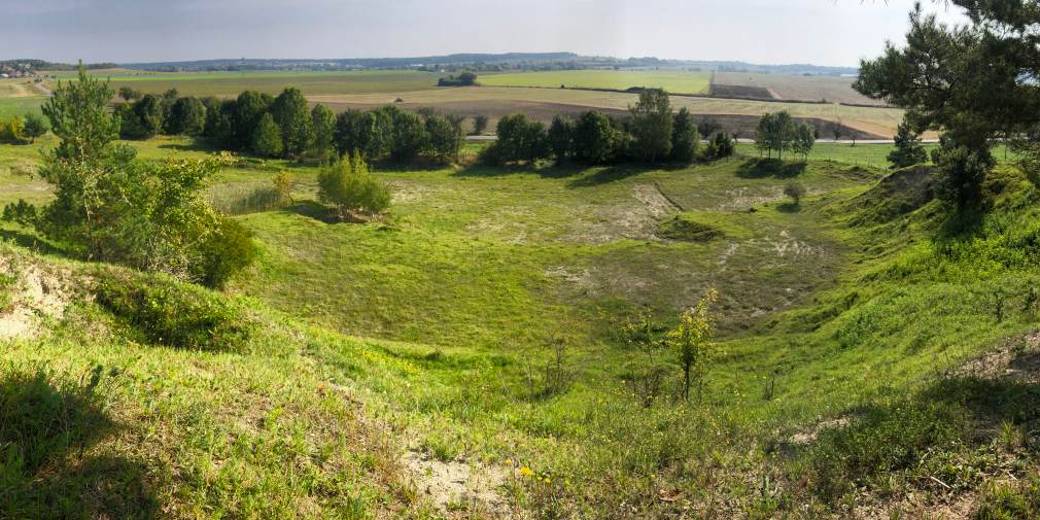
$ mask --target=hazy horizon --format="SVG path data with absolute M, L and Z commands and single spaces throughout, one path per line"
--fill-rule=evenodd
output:
M 781 5 L 767 0 L 701 1 L 648 0 L 635 7 L 619 0 L 533 0 L 526 2 L 455 0 L 440 2 L 405 0 L 388 5 L 372 0 L 308 0 L 296 3 L 279 0 L 227 0 L 216 4 L 202 0 L 159 2 L 151 0 L 40 0 L 30 5 L 21 4 L 5 7 L 15 22 L 7 27 L 1 59 L 36 58 L 59 62 L 108 62 L 123 63 L 245 58 L 280 59 L 388 58 L 470 53 L 538 52 L 574 52 L 581 55 L 746 62 L 760 64 L 806 64 L 855 67 L 860 59 L 880 53 L 886 40 L 902 41 L 912 0 L 877 2 L 854 0 L 792 0 Z M 937 5 L 925 6 L 947 21 L 960 17 Z

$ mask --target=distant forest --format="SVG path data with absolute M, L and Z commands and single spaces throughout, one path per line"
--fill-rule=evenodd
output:
M 581 56 L 573 52 L 546 53 L 458 54 L 439 56 L 394 58 L 295 59 L 224 59 L 189 61 L 121 64 L 122 67 L 140 70 L 173 72 L 182 71 L 310 70 L 389 69 L 496 71 L 505 70 L 557 70 L 603 68 L 634 69 L 662 69 L 755 72 L 795 75 L 855 75 L 859 69 L 852 67 L 829 67 L 804 64 L 782 65 L 761 65 L 731 61 L 664 60 L 653 57 L 627 58 Z

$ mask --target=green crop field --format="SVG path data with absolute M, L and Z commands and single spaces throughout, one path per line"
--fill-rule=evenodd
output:
M 1002 167 L 996 208 L 973 241 L 937 243 L 942 214 L 935 202 L 912 202 L 915 193 L 893 189 L 870 164 L 887 147 L 820 148 L 808 163 L 760 161 L 750 149 L 731 159 L 683 168 L 470 167 L 419 171 L 379 168 L 376 174 L 392 186 L 394 204 L 386 218 L 364 224 L 328 223 L 316 218 L 316 168 L 293 163 L 242 158 L 228 161 L 208 189 L 215 200 L 246 196 L 283 170 L 295 177 L 294 204 L 280 209 L 246 208 L 235 217 L 255 234 L 261 260 L 222 293 L 191 289 L 162 278 L 77 262 L 21 224 L 0 223 L 3 274 L 9 265 L 30 266 L 67 309 L 30 339 L 7 342 L 0 394 L 14 407 L 39 402 L 5 383 L 91 404 L 69 427 L 98 432 L 79 455 L 55 458 L 32 484 L 15 473 L 13 506 L 50 502 L 55 511 L 164 511 L 173 516 L 342 517 L 478 518 L 525 510 L 536 517 L 600 517 L 631 507 L 643 517 L 679 516 L 690 510 L 709 510 L 719 517 L 845 517 L 849 505 L 932 508 L 945 499 L 928 477 L 973 490 L 996 456 L 1032 457 L 1002 440 L 1000 430 L 1029 427 L 1036 396 L 1007 379 L 967 379 L 954 371 L 967 360 L 1033 330 L 1032 311 L 1020 301 L 1040 277 L 1033 263 L 1016 261 L 1010 250 L 1035 228 L 1035 189 L 1010 167 Z M 126 284 L 158 284 L 165 293 L 243 307 L 251 337 L 241 351 L 209 353 L 153 345 L 81 292 L 111 276 Z M 679 375 L 671 351 L 653 354 L 664 370 L 659 397 L 646 403 L 648 355 L 619 339 L 621 324 L 647 310 L 668 326 L 710 287 L 719 290 L 718 337 L 701 396 L 685 406 L 672 398 Z M 32 146 L 0 145 L 0 204 L 23 198 L 39 204 L 50 199 L 48 185 L 28 174 L 53 137 Z M 210 157 L 212 153 L 178 137 L 131 143 L 145 159 Z M 481 494 L 464 499 L 438 476 L 461 470 Z M 792 181 L 808 192 L 798 204 L 782 194 Z M 98 482 L 124 492 L 99 497 L 84 491 Z M 56 496 L 88 497 L 87 503 L 47 501 Z M 913 500 L 891 494 L 892 488 L 917 492 Z M 1008 300 L 994 315 L 996 293 Z M 682 234 L 691 225 L 710 234 Z M 35 380 L 41 362 L 52 369 Z
M 563 86 L 570 88 L 603 89 L 624 90 L 634 87 L 662 88 L 672 93 L 683 94 L 701 94 L 707 92 L 710 80 L 710 74 L 697 71 L 626 71 L 604 70 L 567 70 L 563 71 L 548 71 L 488 74 L 481 75 L 478 79 L 479 84 L 490 86 L 559 88 Z
M 276 94 L 290 86 L 296 87 L 308 95 L 361 94 L 379 92 L 406 92 L 434 88 L 442 74 L 413 71 L 370 71 L 290 72 L 266 71 L 224 72 L 187 72 L 167 73 L 117 69 L 92 71 L 92 75 L 110 79 L 113 88 L 128 86 L 146 93 L 161 93 L 174 87 L 182 95 L 207 96 L 234 96 L 247 89 Z M 55 73 L 58 79 L 71 77 L 65 73 Z

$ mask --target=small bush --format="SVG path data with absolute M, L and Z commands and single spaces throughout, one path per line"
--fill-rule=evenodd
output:
M 804 197 L 806 193 L 806 188 L 798 182 L 789 182 L 784 188 L 783 193 L 790 198 L 795 205 L 799 205 L 802 197 Z
M 234 274 L 244 269 L 254 261 L 257 255 L 257 249 L 252 240 L 252 233 L 237 221 L 225 217 L 220 219 L 217 229 L 200 247 L 202 258 L 193 265 L 197 270 L 194 276 L 205 285 L 214 288 L 223 288 Z
M 240 309 L 201 288 L 177 283 L 170 278 L 108 273 L 101 278 L 95 288 L 96 301 L 100 306 L 128 324 L 148 342 L 179 348 L 208 351 L 241 351 L 250 337 L 250 328 Z
M 348 219 L 354 211 L 371 215 L 380 213 L 389 207 L 391 197 L 389 187 L 383 182 L 370 174 L 366 162 L 358 152 L 352 158 L 344 158 L 336 163 L 323 168 L 319 174 L 319 199 L 324 203 L 335 205 L 340 218 Z

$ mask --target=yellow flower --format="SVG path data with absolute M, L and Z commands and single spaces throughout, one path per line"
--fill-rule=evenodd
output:
M 521 475 L 525 477 L 529 477 L 533 475 L 534 473 L 531 469 L 526 466 L 522 466 L 519 471 Z

